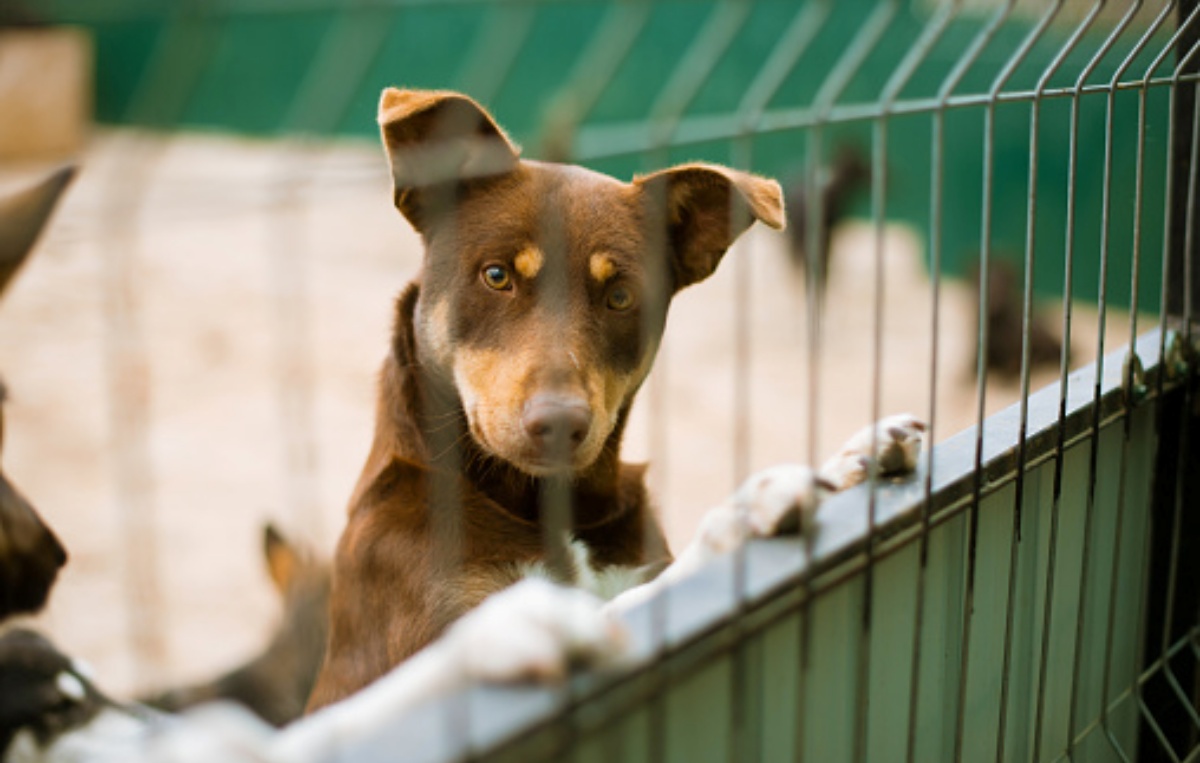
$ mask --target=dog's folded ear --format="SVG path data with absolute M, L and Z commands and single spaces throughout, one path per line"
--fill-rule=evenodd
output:
M 777 230 L 784 229 L 785 221 L 782 191 L 777 181 L 716 165 L 693 162 L 637 178 L 633 182 L 642 189 L 653 212 L 651 219 L 664 226 L 665 244 L 669 249 L 676 290 L 707 278 L 715 269 L 726 250 L 756 219 Z
M 465 95 L 447 91 L 404 90 L 389 87 L 383 91 L 379 106 L 378 121 L 392 171 L 396 207 L 420 230 L 429 215 L 438 211 L 430 208 L 433 202 L 452 203 L 453 194 L 441 194 L 436 200 L 422 199 L 423 191 L 430 189 L 452 189 L 463 183 L 507 173 L 517 165 L 519 151 L 484 108 Z

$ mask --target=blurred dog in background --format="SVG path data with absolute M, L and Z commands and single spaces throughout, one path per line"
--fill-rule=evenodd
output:
M 272 725 L 282 727 L 302 714 L 322 659 L 327 632 L 330 579 L 329 565 L 286 539 L 271 523 L 263 530 L 263 549 L 268 572 L 283 605 L 282 618 L 269 644 L 254 658 L 211 681 L 165 691 L 142 700 L 147 704 L 162 710 L 177 712 L 202 703 L 222 699 L 238 702 Z
M 59 570 L 66 562 L 66 552 L 57 537 L 28 502 L 14 487 L 0 469 L 0 621 L 14 614 L 38 611 L 43 606 Z M 35 186 L 0 200 L 0 296 L 4 292 L 28 256 L 63 191 L 74 175 L 74 168 L 68 167 L 56 172 Z M 0 448 L 4 438 L 3 413 L 0 408 Z M 5 400 L 5 390 L 0 383 L 0 405 Z

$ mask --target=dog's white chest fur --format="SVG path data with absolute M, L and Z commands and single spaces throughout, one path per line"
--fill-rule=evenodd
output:
M 574 573 L 573 585 L 606 601 L 631 588 L 645 583 L 650 577 L 646 568 L 613 565 L 598 569 L 593 565 L 589 548 L 585 543 L 577 539 L 570 538 L 565 541 Z M 542 561 L 521 566 L 521 578 L 536 577 L 557 582 L 556 578 Z

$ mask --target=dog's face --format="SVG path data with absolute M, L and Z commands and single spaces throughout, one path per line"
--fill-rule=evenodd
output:
M 783 215 L 780 187 L 773 181 L 712 165 L 689 164 L 625 183 L 579 167 L 520 160 L 514 147 L 481 106 L 455 93 L 386 90 L 381 103 L 380 122 L 393 173 L 396 205 L 423 236 L 427 250 L 415 328 L 418 355 L 423 368 L 458 394 L 473 438 L 487 452 L 534 476 L 584 470 L 597 459 L 650 369 L 664 324 L 670 295 L 709 276 L 732 241 L 756 219 L 781 228 Z

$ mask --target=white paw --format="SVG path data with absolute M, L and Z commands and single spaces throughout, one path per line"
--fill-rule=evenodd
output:
M 769 468 L 753 475 L 745 481 L 733 495 L 731 501 L 749 531 L 750 537 L 765 538 L 783 533 L 808 532 L 821 499 L 821 493 L 827 488 L 810 468 L 800 465 L 786 464 Z
M 823 486 L 810 468 L 799 465 L 780 465 L 756 473 L 744 482 L 725 504 L 714 508 L 705 515 L 699 530 L 700 541 L 709 556 L 726 553 L 742 545 L 751 538 L 765 538 L 784 533 L 809 532 L 820 500 Z
M 603 601 L 584 591 L 560 586 L 541 579 L 529 578 L 489 598 L 454 624 L 447 635 L 469 678 L 497 682 L 561 680 L 575 664 L 603 665 L 617 662 L 627 652 L 628 640 L 624 626 L 603 610 Z
M 901 414 L 882 419 L 874 425 L 866 427 L 858 432 L 847 441 L 841 450 L 822 467 L 821 477 L 837 490 L 843 490 L 862 482 L 869 476 L 870 466 L 873 459 L 878 467 L 878 475 L 886 477 L 902 476 L 915 470 L 919 458 L 926 427 L 923 421 L 910 414 Z M 873 447 L 875 456 L 872 460 Z

